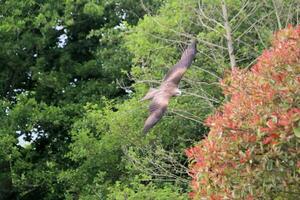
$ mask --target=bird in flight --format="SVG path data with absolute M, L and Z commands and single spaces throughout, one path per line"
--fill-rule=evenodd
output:
M 167 109 L 170 98 L 174 96 L 180 96 L 181 92 L 178 87 L 179 83 L 187 69 L 189 68 L 196 54 L 196 40 L 193 39 L 190 44 L 187 48 L 182 54 L 181 58 L 168 72 L 162 82 L 159 88 L 150 88 L 149 92 L 141 100 L 152 100 L 149 109 L 150 114 L 144 124 L 143 132 L 146 133 L 162 118 Z

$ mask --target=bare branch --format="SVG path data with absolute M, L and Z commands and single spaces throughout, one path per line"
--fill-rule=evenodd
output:
M 257 8 L 261 6 L 261 4 L 257 5 L 256 3 L 252 8 L 251 10 L 246 13 L 246 16 L 239 20 L 239 22 L 231 29 L 233 29 L 232 33 L 234 33 L 239 30 L 239 27 L 254 14 L 256 13 L 254 12 L 258 9 Z
M 216 99 L 207 97 L 208 96 L 204 96 L 197 94 L 189 92 L 184 92 L 186 91 L 182 92 L 188 95 L 200 98 L 205 100 L 211 104 L 211 102 L 218 103 L 220 103 L 220 101 Z M 212 107 L 214 107 L 213 105 Z
M 189 177 L 187 176 L 188 168 L 177 159 L 183 155 L 181 154 L 170 151 L 167 151 L 160 147 L 155 144 L 154 143 L 154 147 L 148 146 L 142 147 L 144 148 L 139 148 L 135 149 L 134 153 L 130 152 L 125 148 L 123 148 L 123 151 L 126 156 L 128 161 L 131 163 L 135 170 L 138 170 L 151 177 L 150 180 L 155 180 L 161 182 L 180 182 L 183 184 L 189 184 Z
M 171 109 L 170 108 L 168 112 L 172 113 L 181 117 L 185 119 L 193 121 L 198 123 L 203 124 L 203 122 L 190 117 L 184 115 L 179 113 L 179 112 L 174 111 Z
M 235 58 L 233 45 L 232 34 L 231 29 L 228 18 L 227 9 L 225 2 L 225 0 L 222 0 L 221 3 L 223 16 L 224 22 L 224 26 L 226 33 L 226 37 L 227 41 L 228 51 L 230 59 L 231 68 L 232 70 L 235 66 L 236 68 L 236 60 Z
M 272 2 L 274 9 L 277 21 L 278 27 L 280 29 L 282 29 L 282 26 L 281 21 L 279 16 L 280 16 L 278 9 L 278 8 L 275 1 L 273 0 L 272 1 Z
M 252 30 L 253 26 L 254 28 L 256 24 L 261 22 L 262 21 L 267 17 L 271 15 L 274 11 L 270 11 L 272 12 L 268 13 L 261 18 L 257 20 L 245 31 L 238 37 L 234 40 L 238 40 L 243 36 Z
M 206 16 L 203 10 L 201 4 L 200 6 L 200 2 L 198 2 L 198 8 L 201 15 L 207 20 L 214 23 L 219 26 L 223 28 L 225 28 L 221 23 L 210 17 Z
M 196 68 L 205 72 L 213 76 L 219 80 L 223 79 L 216 74 L 212 72 L 198 66 L 195 66 Z
M 250 1 L 248 0 L 245 2 L 244 3 L 244 4 L 233 18 L 229 21 L 230 23 L 236 19 L 245 9 L 248 5 Z

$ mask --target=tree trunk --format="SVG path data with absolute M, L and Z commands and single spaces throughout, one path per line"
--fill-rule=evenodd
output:
M 234 69 L 232 68 L 236 67 L 236 59 L 235 59 L 233 43 L 231 29 L 228 18 L 227 9 L 226 5 L 225 0 L 221 0 L 222 7 L 222 11 L 224 22 L 224 26 L 226 33 L 227 44 L 229 56 L 230 58 L 231 69 Z

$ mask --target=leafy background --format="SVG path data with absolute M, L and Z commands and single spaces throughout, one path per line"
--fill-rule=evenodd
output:
M 35 0 L 0 0 L 0 108 L 0 169 L 0 199 L 180 199 L 187 199 L 190 191 L 187 158 L 184 153 L 185 149 L 196 144 L 207 135 L 209 129 L 202 122 L 223 103 L 231 98 L 222 94 L 219 80 L 228 74 L 230 64 L 224 25 L 225 20 L 222 14 L 222 0 L 151 0 L 147 1 L 123 0 L 64 0 L 60 1 L 48 0 L 43 1 Z M 247 69 L 254 63 L 263 50 L 270 47 L 272 33 L 291 24 L 298 25 L 300 4 L 297 0 L 268 0 L 264 1 L 248 0 L 226 0 L 229 21 L 232 31 L 234 51 L 238 67 Z M 191 38 L 198 38 L 198 54 L 192 66 L 180 84 L 183 93 L 182 97 L 172 99 L 168 112 L 161 122 L 147 135 L 140 133 L 147 113 L 147 104 L 139 101 L 150 87 L 157 87 L 166 72 L 178 59 L 182 51 Z

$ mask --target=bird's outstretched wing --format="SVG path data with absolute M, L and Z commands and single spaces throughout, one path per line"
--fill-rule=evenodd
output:
M 141 100 L 142 101 L 149 100 L 153 98 L 154 98 L 155 95 L 158 91 L 158 89 L 152 88 L 150 88 L 148 92 Z
M 176 85 L 178 85 L 184 74 L 191 64 L 196 54 L 196 40 L 192 40 L 191 44 L 187 47 L 187 48 L 182 54 L 181 58 L 168 72 L 163 81 L 164 82 L 171 82 Z
M 166 111 L 168 106 L 169 100 L 173 94 L 174 89 L 178 87 L 178 85 L 184 74 L 191 64 L 195 56 L 196 52 L 196 40 L 192 40 L 191 44 L 187 48 L 183 53 L 178 63 L 173 66 L 169 71 L 165 77 L 159 89 L 155 90 L 151 89 L 147 94 L 142 100 L 152 99 L 152 101 L 149 108 L 150 114 L 145 122 L 143 132 L 146 133 L 160 120 Z
M 166 112 L 170 97 L 168 94 L 159 94 L 155 96 L 152 101 L 149 108 L 150 114 L 146 121 L 145 122 L 143 132 L 146 133 L 161 119 L 165 112 Z

